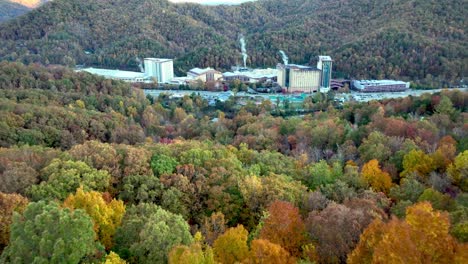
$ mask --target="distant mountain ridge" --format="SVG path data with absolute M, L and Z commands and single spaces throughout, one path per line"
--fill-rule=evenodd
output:
M 52 0 L 0 0 L 0 23 L 14 18 L 20 16 L 45 3 Z
M 0 25 L 0 59 L 71 65 L 82 64 L 114 68 L 138 69 L 135 57 L 176 57 L 176 71 L 182 73 L 192 67 L 205 67 L 228 68 L 241 62 L 238 39 L 241 34 L 246 36 L 249 66 L 275 66 L 281 59 L 278 50 L 285 50 L 293 63 L 314 63 L 318 54 L 326 54 L 334 57 L 336 77 L 375 78 L 399 78 L 407 80 L 415 80 L 427 85 L 439 86 L 457 82 L 467 74 L 468 56 L 467 38 L 465 34 L 467 10 L 464 0 L 447 0 L 442 3 L 435 0 L 332 0 L 328 1 L 308 0 L 261 0 L 236 6 L 203 6 L 195 4 L 174 4 L 164 0 L 111 0 L 91 1 L 56 0 L 50 4 L 44 5 L 24 16 Z
M 24 14 L 30 11 L 30 8 L 27 7 L 20 4 L 15 3 L 8 0 L 0 0 L 0 23 Z
M 35 8 L 44 3 L 49 1 L 51 0 L 10 0 L 8 1 L 12 2 L 25 6 L 29 8 Z

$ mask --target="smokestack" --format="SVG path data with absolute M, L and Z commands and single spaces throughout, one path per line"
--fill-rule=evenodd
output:
M 144 73 L 145 71 L 143 65 L 143 64 L 140 58 L 136 57 L 135 56 L 135 60 L 138 64 L 138 66 L 141 72 Z
M 246 68 L 246 64 L 248 56 L 246 49 L 246 43 L 243 35 L 241 35 L 240 38 L 241 50 L 243 58 L 244 68 Z
M 283 61 L 285 65 L 288 65 L 288 61 L 289 59 L 283 50 L 281 50 L 279 51 L 282 57 Z

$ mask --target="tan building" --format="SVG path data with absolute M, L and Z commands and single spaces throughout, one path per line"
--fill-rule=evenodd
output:
M 286 65 L 282 64 L 278 64 L 277 68 L 278 70 L 278 83 L 286 92 L 291 93 L 311 93 L 319 91 L 321 83 L 321 75 L 322 71 L 314 67 L 306 66 L 291 64 Z
M 222 78 L 222 73 L 211 68 L 199 69 L 201 68 L 193 68 L 195 69 L 191 69 L 187 74 L 187 77 L 191 78 L 193 80 L 199 80 L 203 82 L 208 82 L 217 81 Z

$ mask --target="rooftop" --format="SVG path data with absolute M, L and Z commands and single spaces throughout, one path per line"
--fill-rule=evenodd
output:
M 319 60 L 324 61 L 332 61 L 331 57 L 329 56 L 319 56 Z
M 145 77 L 145 73 L 128 71 L 116 70 L 104 69 L 94 68 L 90 67 L 92 68 L 85 68 L 78 71 L 84 71 L 92 74 L 109 77 L 111 78 L 126 79 L 144 78 Z
M 144 58 L 145 62 L 147 60 L 157 62 L 168 62 L 173 61 L 173 59 L 159 58 Z
M 291 64 L 283 65 L 285 64 L 278 64 L 278 67 L 290 69 L 303 70 L 319 70 L 315 67 L 305 65 Z
M 240 76 L 245 76 L 249 78 L 255 79 L 266 78 L 272 78 L 277 76 L 278 74 L 276 69 L 268 68 L 266 69 L 256 69 L 248 71 L 239 71 L 227 72 L 223 73 L 224 78 L 225 77 Z
M 209 68 L 200 69 L 202 68 L 194 68 L 189 71 L 189 73 L 192 73 L 197 75 L 201 75 L 207 72 L 212 71 L 216 71 L 212 68 L 208 67 Z
M 395 80 L 357 80 L 353 81 L 356 82 L 362 85 L 386 85 L 403 84 L 407 84 L 406 82 Z

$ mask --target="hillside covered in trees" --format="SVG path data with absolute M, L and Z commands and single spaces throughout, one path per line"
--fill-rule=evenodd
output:
M 238 40 L 241 34 L 245 36 L 249 55 L 248 65 L 256 67 L 274 66 L 281 60 L 278 50 L 284 50 L 290 57 L 290 62 L 314 64 L 317 54 L 328 54 L 334 58 L 336 77 L 371 78 L 400 78 L 436 87 L 458 84 L 462 78 L 467 76 L 468 52 L 465 30 L 468 9 L 465 1 L 405 0 L 378 1 L 374 0 L 335 0 L 327 1 L 309 0 L 261 0 L 236 6 L 205 6 L 193 4 L 174 4 L 164 0 L 113 0 L 93 1 L 57 0 L 44 5 L 25 16 L 0 25 L 0 59 L 18 60 L 28 63 L 59 64 L 72 66 L 79 64 L 113 68 L 137 69 L 136 57 L 170 57 L 176 59 L 176 71 L 180 74 L 195 66 L 202 67 L 228 68 L 241 62 Z
M 468 259 L 468 92 L 446 91 L 437 94 L 362 103 L 347 103 L 338 111 L 330 101 L 317 95 L 305 101 L 303 106 L 325 110 L 300 117 L 273 117 L 274 105 L 270 102 L 238 106 L 233 98 L 213 106 L 196 94 L 177 99 L 145 97 L 141 90 L 124 83 L 105 79 L 59 66 L 24 65 L 20 63 L 0 62 L 0 263 L 226 263 L 466 263 Z

